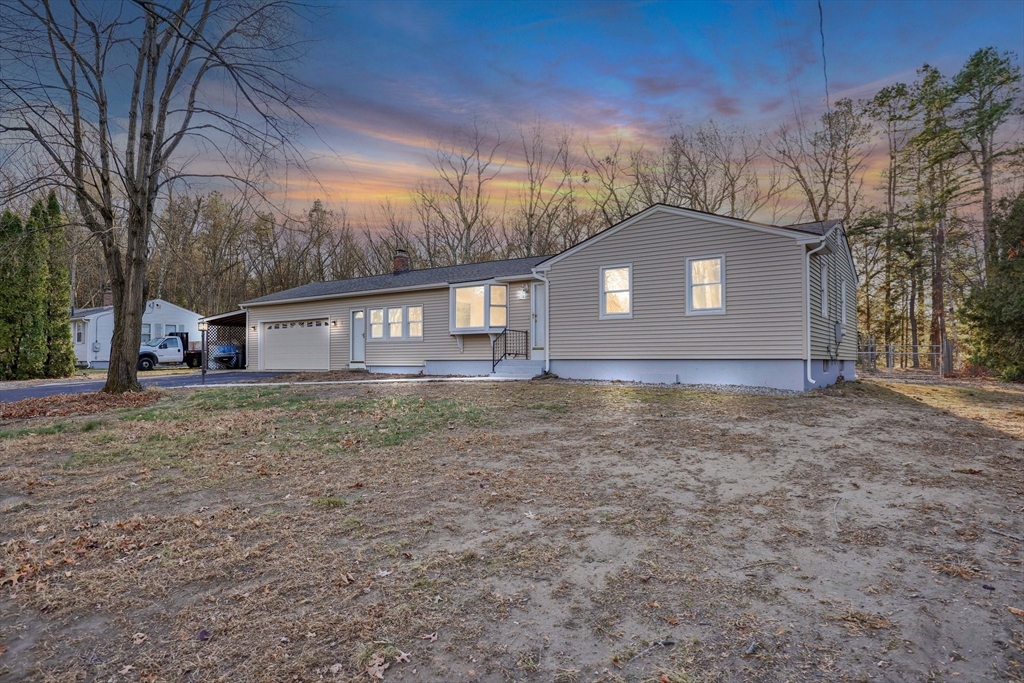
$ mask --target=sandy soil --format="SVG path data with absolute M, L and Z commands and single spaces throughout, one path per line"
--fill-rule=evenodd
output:
M 151 407 L 88 416 L 14 421 L 0 435 L 0 680 L 279 680 L 497 681 L 953 681 L 1024 680 L 1024 391 L 1018 388 L 862 382 L 796 396 L 755 396 L 619 385 L 548 383 L 346 385 L 170 392 Z

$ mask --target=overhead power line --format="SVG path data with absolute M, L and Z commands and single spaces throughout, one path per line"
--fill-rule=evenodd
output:
M 819 15 L 819 30 L 821 42 L 821 49 L 826 101 L 826 109 L 830 114 L 830 100 L 827 70 L 827 63 L 825 45 L 825 38 L 823 24 L 823 10 L 821 0 L 817 0 L 817 4 Z

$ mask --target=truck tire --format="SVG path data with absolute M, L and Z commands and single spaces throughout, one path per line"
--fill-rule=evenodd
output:
M 148 371 L 152 370 L 155 366 L 155 362 L 153 358 L 149 356 L 144 356 L 139 358 L 138 365 L 138 370 L 143 371 Z

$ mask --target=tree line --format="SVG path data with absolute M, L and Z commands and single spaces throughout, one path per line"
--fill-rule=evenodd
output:
M 519 127 L 508 137 L 492 127 L 472 124 L 439 145 L 430 157 L 434 172 L 412 190 L 407 213 L 386 201 L 368 216 L 353 217 L 315 201 L 297 218 L 257 209 L 245 198 L 185 192 L 170 197 L 155 223 L 148 291 L 206 314 L 230 310 L 240 301 L 314 281 L 388 273 L 396 248 L 410 252 L 415 268 L 557 253 L 658 201 L 739 218 L 783 223 L 838 218 L 846 225 L 859 272 L 859 322 L 863 340 L 880 344 L 939 345 L 945 338 L 966 348 L 974 342 L 963 317 L 970 294 L 981 289 L 1008 256 L 999 232 L 1007 221 L 996 215 L 1000 197 L 1012 200 L 1021 190 L 1020 69 L 1013 56 L 988 48 L 975 52 L 959 72 L 948 77 L 926 64 L 914 82 L 890 84 L 866 101 L 840 100 L 810 126 L 795 122 L 768 133 L 753 133 L 711 121 L 695 126 L 678 124 L 657 149 L 620 143 L 601 150 L 565 131 L 552 135 L 543 126 Z M 103 275 L 86 276 L 78 266 L 78 296 L 97 298 Z M 868 164 L 879 157 L 885 165 L 873 171 Z
M 429 158 L 434 171 L 409 193 L 357 217 L 315 201 L 297 213 L 272 206 L 262 184 L 281 168 L 306 168 L 292 142 L 308 101 L 285 70 L 296 58 L 294 25 L 304 5 L 292 2 L 143 4 L 128 6 L 137 23 L 76 6 L 57 14 L 35 0 L 23 0 L 0 30 L 7 67 L 0 75 L 0 92 L 11 104 L 0 117 L 0 134 L 17 163 L 2 170 L 7 200 L 55 188 L 67 215 L 68 265 L 74 306 L 96 305 L 109 286 L 116 306 L 108 391 L 138 389 L 134 368 L 143 301 L 155 295 L 207 315 L 233 309 L 243 300 L 318 280 L 349 278 L 388 272 L 396 249 L 406 249 L 417 268 L 556 253 L 658 202 L 768 223 L 843 220 L 860 272 L 859 320 L 863 341 L 914 345 L 948 340 L 981 349 L 980 316 L 966 318 L 972 296 L 1009 271 L 1000 264 L 1015 257 L 1001 232 L 1016 214 L 1004 208 L 1021 190 L 1021 74 L 1016 55 L 981 48 L 952 76 L 925 64 L 913 83 L 889 85 L 867 101 L 839 100 L 814 121 L 796 117 L 770 130 L 750 131 L 709 121 L 695 125 L 677 121 L 658 145 L 597 144 L 570 131 L 554 132 L 539 124 L 504 131 L 476 120 L 439 143 Z M 182 143 L 204 149 L 228 165 L 218 176 L 233 188 L 224 194 L 200 191 Z M 246 107 L 228 106 L 218 97 L 204 99 L 208 81 L 218 87 L 228 79 Z M 119 119 L 107 94 L 119 83 L 131 94 Z

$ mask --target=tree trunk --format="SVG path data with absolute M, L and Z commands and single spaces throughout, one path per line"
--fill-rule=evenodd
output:
M 946 223 L 946 219 L 943 217 L 938 219 L 933 230 L 933 262 L 931 282 L 932 298 L 931 345 L 939 349 L 946 335 L 945 322 L 945 279 L 944 274 Z
M 998 240 L 995 224 L 993 220 L 993 162 L 989 154 L 984 161 L 981 168 L 982 192 L 983 190 L 982 202 L 985 262 L 985 270 L 986 274 L 990 273 L 999 259 Z M 983 156 L 989 151 L 983 147 Z
M 918 348 L 919 342 L 917 318 L 918 276 L 917 270 L 916 266 L 912 271 L 911 278 L 911 289 L 909 299 L 908 323 L 910 328 L 912 351 L 912 364 L 914 368 L 919 368 L 919 359 Z
M 142 387 L 137 378 L 138 352 L 141 342 L 141 322 L 147 298 L 147 277 L 145 245 L 140 248 L 139 238 L 147 234 L 142 225 L 147 219 L 142 210 L 134 206 L 129 211 L 124 266 L 113 240 L 106 240 L 104 252 L 111 278 L 114 312 L 114 325 L 107 379 L 102 391 L 116 394 L 132 391 L 141 391 Z

